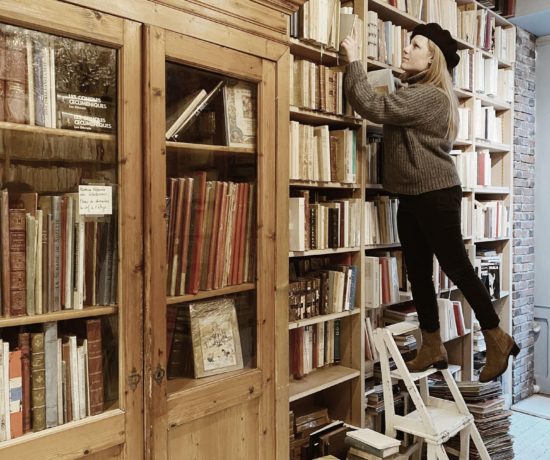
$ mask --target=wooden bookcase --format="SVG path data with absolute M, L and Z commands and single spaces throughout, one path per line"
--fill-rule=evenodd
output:
M 349 327 L 344 328 L 340 339 L 347 342 L 343 361 L 348 363 L 350 371 L 346 374 L 340 365 L 318 369 L 299 380 L 289 382 L 288 408 L 293 409 L 299 399 L 318 405 L 325 405 L 332 417 L 357 425 L 371 425 L 365 413 L 364 379 L 368 368 L 372 369 L 373 362 L 362 362 L 364 342 L 362 335 L 365 316 L 381 319 L 383 310 L 393 305 L 384 305 L 379 309 L 365 309 L 365 258 L 375 250 L 400 250 L 400 244 L 367 245 L 364 238 L 360 252 L 353 248 L 299 253 L 289 252 L 290 259 L 300 256 L 305 257 L 348 251 L 354 254 L 353 263 L 359 264 L 356 314 L 342 319 Z M 488 149 L 491 160 L 492 186 L 467 188 L 463 191 L 468 217 L 475 229 L 475 201 L 502 200 L 512 216 L 513 121 L 513 101 L 509 102 L 474 91 L 466 91 L 456 87 L 455 91 L 461 107 L 470 107 L 469 137 L 456 142 L 453 148 L 465 152 L 477 152 L 482 149 Z M 502 278 L 501 295 L 493 302 L 501 320 L 501 327 L 511 334 L 511 285 L 512 262 L 511 220 L 509 216 L 507 224 L 510 232 L 504 237 L 485 239 L 476 238 L 471 234 L 464 234 L 465 243 L 471 247 L 472 259 L 478 249 L 494 249 L 502 256 L 501 274 Z M 351 196 L 360 196 L 362 200 L 374 195 L 388 195 L 379 184 L 373 184 L 366 180 L 366 144 L 370 133 L 382 134 L 380 127 L 365 120 L 358 130 L 358 150 L 363 173 L 356 189 L 346 184 L 296 181 L 278 182 L 280 188 L 288 185 L 290 192 L 297 189 L 321 190 L 329 196 L 335 189 L 341 194 L 343 188 Z M 419 18 L 399 10 L 383 0 L 357 0 L 353 2 L 354 13 L 364 22 L 363 60 L 366 70 L 391 69 L 396 77 L 402 72 L 398 67 L 366 57 L 368 12 L 375 11 L 379 18 L 411 30 L 426 19 L 425 8 Z M 461 380 L 474 380 L 473 312 L 459 291 L 455 288 L 437 293 L 443 296 L 462 301 L 466 331 L 466 335 L 448 341 L 445 345 L 449 354 L 449 362 L 461 366 Z M 341 55 L 312 40 L 302 40 L 290 37 L 290 51 L 295 59 L 303 59 L 329 66 L 343 66 L 345 62 Z M 476 116 L 476 101 L 481 101 L 481 106 L 494 107 L 497 117 L 501 119 L 503 136 L 501 144 L 475 138 L 473 121 Z M 322 114 L 290 106 L 289 119 L 312 125 L 328 124 L 332 128 L 354 123 L 342 117 Z M 486 59 L 494 57 L 491 53 L 458 37 L 459 49 L 468 49 Z M 511 366 L 502 378 L 504 398 L 511 404 Z M 508 29 L 515 26 L 487 9 L 487 14 L 494 19 L 495 25 Z M 289 323 L 290 329 L 328 319 L 331 315 Z M 482 10 L 487 8 L 473 0 L 455 2 L 460 5 L 469 4 L 473 10 Z M 514 63 L 498 60 L 498 69 L 514 69 Z M 280 355 L 286 354 L 287 344 L 279 342 Z M 479 70 L 473 61 L 473 79 Z M 281 303 L 279 308 L 288 310 L 288 303 Z M 278 257 L 282 266 L 284 254 L 279 252 Z M 282 431 L 281 436 L 288 438 L 288 431 Z M 346 400 L 352 405 L 343 409 Z M 363 209 L 361 222 L 365 222 Z
M 62 413 L 67 401 L 50 400 L 61 413 L 54 427 L 41 430 L 38 418 L 29 431 L 18 437 L 0 442 L 0 458 L 87 458 L 100 459 L 120 457 L 141 459 L 143 439 L 143 375 L 142 334 L 132 333 L 142 329 L 141 316 L 143 273 L 142 223 L 143 211 L 141 195 L 134 192 L 142 189 L 141 132 L 141 24 L 110 15 L 96 15 L 91 10 L 55 1 L 6 0 L 0 7 L 1 32 L 27 38 L 26 52 L 23 56 L 26 98 L 24 102 L 25 118 L 0 122 L 1 138 L 2 189 L 13 199 L 22 183 L 29 194 L 56 196 L 78 191 L 78 185 L 100 180 L 112 190 L 112 213 L 103 218 L 112 223 L 112 236 L 119 250 L 112 250 L 108 264 L 109 278 L 97 278 L 114 282 L 109 301 L 92 300 L 93 284 L 87 284 L 87 294 L 77 282 L 69 286 L 84 295 L 83 308 L 70 304 L 71 290 L 59 309 L 45 296 L 41 314 L 32 314 L 29 296 L 22 316 L 4 315 L 0 318 L 0 332 L 5 344 L 9 341 L 11 350 L 17 347 L 17 333 L 42 333 L 48 323 L 56 328 L 59 341 L 74 328 L 83 328 L 91 318 L 115 325 L 111 339 L 102 332 L 103 349 L 95 350 L 102 354 L 104 383 L 99 390 L 103 394 L 106 387 L 103 409 L 96 415 L 75 419 Z M 93 56 L 100 48 L 112 56 L 112 86 L 115 96 L 112 102 L 114 128 L 102 133 L 93 128 L 89 131 L 61 128 L 54 111 L 48 127 L 39 126 L 39 118 L 47 112 L 32 108 L 36 101 L 29 78 L 33 74 L 33 57 L 44 50 L 38 42 L 56 36 L 51 45 L 57 63 L 57 52 L 64 47 L 76 50 L 78 41 Z M 71 276 L 57 271 L 53 257 L 42 273 L 43 285 L 57 275 L 68 283 Z M 51 64 L 42 68 L 51 70 L 49 82 L 50 87 L 70 69 L 63 67 L 54 72 Z M 74 254 L 70 253 L 66 260 L 52 256 L 65 268 Z M 105 346 L 109 348 L 114 359 L 108 361 Z M 93 65 L 79 72 L 95 72 Z M 55 241 L 54 234 L 47 232 L 48 241 Z M 60 248 L 65 246 L 66 239 L 60 239 Z M 85 217 L 94 225 L 94 217 Z M 29 123 L 36 114 L 36 124 Z M 35 89 L 41 83 L 34 81 Z

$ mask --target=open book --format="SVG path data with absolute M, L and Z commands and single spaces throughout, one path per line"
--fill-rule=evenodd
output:
M 167 130 L 165 135 L 166 139 L 176 139 L 180 133 L 182 133 L 200 113 L 212 100 L 225 83 L 225 80 L 222 80 L 208 93 L 203 89 L 198 90 L 186 96 L 178 106 L 173 115 L 169 118 L 167 118 Z

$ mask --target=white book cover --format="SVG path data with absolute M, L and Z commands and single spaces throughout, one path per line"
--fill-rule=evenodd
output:
M 356 430 L 347 432 L 346 436 L 357 440 L 361 442 L 374 447 L 377 449 L 382 450 L 394 447 L 398 447 L 401 443 L 401 441 L 390 437 L 378 432 L 372 430 L 367 428 Z
M 70 375 L 72 398 L 72 407 L 73 421 L 79 420 L 81 418 L 79 409 L 80 405 L 79 389 L 78 356 L 77 338 L 73 335 L 74 336 L 69 336 L 69 341 L 70 349 L 69 347 L 70 357 L 70 370 L 69 368 Z
M 82 419 L 86 417 L 86 386 L 85 363 L 85 354 L 83 345 L 77 346 L 77 357 L 78 393 L 78 405 L 72 407 L 76 407 L 79 414 L 79 419 Z
M 36 234 L 36 252 L 35 275 L 35 283 L 34 287 L 35 291 L 35 312 L 37 315 L 43 313 L 42 295 L 42 280 L 43 276 L 42 267 L 43 262 L 42 259 L 43 255 L 42 251 L 43 225 L 44 219 L 43 210 L 38 209 L 36 213 L 36 221 L 37 225 Z
M 55 66 L 55 51 L 54 47 L 55 39 L 52 35 L 49 41 L 48 49 L 50 57 L 49 65 L 50 75 L 50 100 L 51 98 L 50 106 L 51 112 L 52 128 L 57 128 L 57 112 L 56 89 Z
M 305 251 L 305 202 L 303 197 L 291 197 L 289 200 L 289 251 Z
M 57 407 L 58 425 L 62 425 L 64 422 L 64 411 L 63 388 L 63 372 L 62 349 L 62 338 L 57 338 Z
M 73 230 L 74 228 L 74 210 L 73 197 L 70 193 L 65 195 L 66 203 L 66 214 L 65 233 L 66 237 L 65 252 L 65 259 L 64 263 L 65 267 L 65 272 L 63 275 L 65 278 L 64 285 L 65 309 L 73 309 L 73 293 L 74 267 L 73 268 L 74 261 L 74 244 L 73 240 L 74 234 Z
M 58 402 L 58 362 L 57 339 L 57 322 L 48 322 L 44 324 L 45 379 L 46 409 L 46 427 L 48 428 L 57 426 L 58 422 L 57 406 Z

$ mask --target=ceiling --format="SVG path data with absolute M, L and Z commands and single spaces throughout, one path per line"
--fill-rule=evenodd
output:
M 550 35 L 550 0 L 516 0 L 516 15 L 510 21 L 519 27 L 526 30 L 539 37 Z

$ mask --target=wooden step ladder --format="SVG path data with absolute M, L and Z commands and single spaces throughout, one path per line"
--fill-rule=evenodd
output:
M 375 345 L 379 353 L 383 384 L 386 428 L 386 435 L 395 438 L 398 430 L 415 436 L 416 455 L 419 459 L 423 442 L 427 443 L 427 454 L 428 460 L 448 460 L 449 458 L 443 446 L 449 439 L 459 433 L 460 437 L 460 460 L 469 460 L 470 437 L 472 439 L 482 460 L 490 460 L 490 456 L 474 423 L 474 419 L 467 407 L 453 377 L 448 369 L 439 370 L 432 367 L 423 372 L 409 372 L 393 337 L 411 331 L 411 325 L 406 323 L 399 323 L 375 330 Z M 395 413 L 392 385 L 392 379 L 399 379 L 403 381 L 416 409 L 403 417 Z M 429 395 L 428 376 L 436 372 L 441 372 L 446 382 L 454 400 L 450 401 L 434 397 Z M 397 369 L 390 371 L 390 358 L 394 359 Z M 414 383 L 419 381 L 419 389 Z

